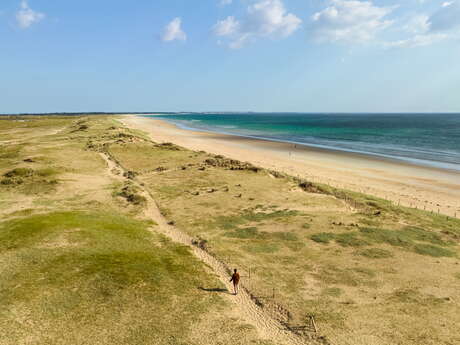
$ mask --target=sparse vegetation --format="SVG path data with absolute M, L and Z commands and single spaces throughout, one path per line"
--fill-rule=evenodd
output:
M 364 249 L 358 252 L 358 254 L 368 258 L 377 259 L 391 258 L 394 255 L 389 251 L 384 249 L 376 248 L 367 248 L 369 249 Z
M 392 230 L 377 228 L 361 228 L 359 232 L 335 233 L 319 233 L 309 236 L 312 240 L 319 243 L 328 244 L 333 241 L 344 247 L 359 247 L 371 245 L 373 243 L 383 243 L 409 250 L 422 255 L 426 255 L 438 257 L 446 256 L 447 257 L 457 255 L 453 251 L 440 246 L 449 246 L 454 244 L 450 241 L 444 241 L 439 234 L 431 232 L 415 227 L 407 227 L 400 230 Z M 386 255 L 384 250 L 378 249 L 370 249 L 366 251 L 360 251 L 361 255 L 377 259 L 379 255 Z M 429 242 L 427 243 L 419 243 L 421 242 Z
M 423 255 L 427 255 L 435 257 L 452 257 L 456 255 L 453 251 L 437 246 L 429 244 L 416 244 L 414 247 L 415 252 L 416 252 Z
M 269 171 L 231 168 L 225 157 L 190 151 L 172 144 L 156 144 L 143 134 L 122 127 L 110 118 L 101 117 L 44 118 L 12 124 L 7 121 L 0 122 L 0 136 L 19 128 L 22 140 L 0 148 L 0 242 L 1 296 L 6 312 L 0 315 L 0 339 L 8 345 L 24 343 L 30 335 L 25 328 L 16 327 L 17 321 L 26 318 L 38 333 L 48 338 L 32 339 L 38 343 L 66 344 L 97 338 L 97 344 L 155 343 L 212 344 L 216 338 L 223 344 L 231 338 L 239 345 L 262 344 L 254 330 L 234 319 L 218 291 L 221 286 L 187 250 L 156 234 L 154 225 L 136 218 L 145 201 L 143 192 L 131 183 L 114 183 L 99 152 L 107 152 L 117 161 L 154 196 L 163 215 L 179 229 L 197 239 L 206 239 L 206 249 L 232 267 L 240 268 L 246 287 L 249 268 L 251 272 L 250 289 L 256 296 L 271 296 L 275 288 L 276 301 L 291 311 L 291 325 L 304 324 L 306 315 L 314 315 L 322 334 L 333 343 L 360 345 L 397 343 L 416 345 L 421 343 L 446 344 L 455 342 L 456 325 L 460 322 L 458 311 L 459 292 L 452 288 L 460 279 L 457 264 L 460 221 L 392 205 L 381 199 L 312 183 Z M 111 329 L 110 337 L 100 337 L 100 327 Z M 212 292 L 197 289 L 201 284 L 216 290 Z
M 145 197 L 139 194 L 139 188 L 135 186 L 131 183 L 127 183 L 122 187 L 120 191 L 116 193 L 116 195 L 123 198 L 129 203 L 133 205 L 141 206 L 145 205 L 147 201 Z
M 334 287 L 330 287 L 332 288 L 326 288 L 322 290 L 322 294 L 326 296 L 337 297 L 339 297 L 343 292 L 340 288 Z
M 58 184 L 58 180 L 52 177 L 58 174 L 58 172 L 55 168 L 48 167 L 35 170 L 31 168 L 21 167 L 19 168 L 15 168 L 4 173 L 3 177 L 0 181 L 0 185 L 7 186 L 14 188 L 19 192 L 26 194 L 33 194 L 54 192 L 55 186 Z
M 332 233 L 318 233 L 311 236 L 311 239 L 316 242 L 321 243 L 327 244 L 335 238 L 334 234 Z
M 0 302 L 3 311 L 0 315 L 0 343 L 7 345 L 26 343 L 43 344 L 124 344 L 213 344 L 216 339 L 234 339 L 237 345 L 263 344 L 254 329 L 238 320 L 228 317 L 228 306 L 220 293 L 210 293 L 197 288 L 203 286 L 221 288 L 220 284 L 186 248 L 172 243 L 155 232 L 155 223 L 135 218 L 126 205 L 142 206 L 145 202 L 140 190 L 129 183 L 117 186 L 106 172 L 106 167 L 98 153 L 108 149 L 105 143 L 117 140 L 136 140 L 135 136 L 114 139 L 107 128 L 114 127 L 113 121 L 107 118 L 88 118 L 82 123 L 78 117 L 29 117 L 26 122 L 0 121 L 0 137 L 5 138 L 11 129 L 21 134 L 15 139 L 22 143 L 0 146 Z M 94 150 L 88 148 L 88 138 L 93 144 Z

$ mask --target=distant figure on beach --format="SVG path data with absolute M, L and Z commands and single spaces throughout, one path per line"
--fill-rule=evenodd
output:
M 237 295 L 238 291 L 238 287 L 240 279 L 240 276 L 236 269 L 234 269 L 234 272 L 230 280 L 230 282 L 233 282 L 234 290 L 234 294 Z

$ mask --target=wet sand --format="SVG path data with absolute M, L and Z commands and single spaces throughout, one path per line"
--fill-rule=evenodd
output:
M 126 126 L 145 131 L 157 142 L 171 142 L 189 149 L 205 151 L 214 154 L 219 154 L 267 168 L 306 178 L 312 181 L 386 198 L 402 205 L 430 210 L 451 216 L 460 217 L 460 172 L 415 165 L 394 160 L 364 155 L 271 141 L 214 133 L 185 130 L 159 119 L 130 115 L 119 118 Z

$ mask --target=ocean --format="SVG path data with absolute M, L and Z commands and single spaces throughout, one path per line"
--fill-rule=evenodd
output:
M 279 141 L 321 148 L 338 150 L 388 158 L 427 166 L 460 171 L 460 114 L 423 114 L 405 113 L 379 114 L 375 113 L 345 114 L 283 113 L 192 113 L 188 114 L 148 115 L 166 120 L 184 129 L 212 132 Z

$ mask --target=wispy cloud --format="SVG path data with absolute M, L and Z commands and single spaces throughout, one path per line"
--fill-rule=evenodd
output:
M 181 26 L 182 22 L 181 18 L 177 17 L 172 20 L 169 24 L 167 24 L 165 28 L 162 36 L 162 40 L 165 42 L 170 42 L 176 40 L 182 40 L 186 41 L 187 37 L 186 33 L 182 30 Z
M 422 35 L 418 34 L 412 37 L 405 39 L 394 41 L 386 42 L 383 44 L 385 48 L 410 48 L 428 46 L 438 42 L 443 41 L 449 38 L 449 35 L 445 34 L 437 33 L 439 34 L 424 34 Z
M 238 32 L 239 31 L 240 23 L 232 16 L 230 16 L 225 19 L 221 21 L 220 21 L 215 25 L 213 29 L 214 33 L 218 36 L 227 36 L 232 35 Z
M 412 16 L 408 21 L 406 25 L 403 26 L 404 30 L 410 33 L 415 34 L 420 34 L 428 32 L 430 29 L 430 25 L 429 16 L 425 14 L 419 14 Z
M 220 5 L 223 6 L 229 5 L 233 3 L 233 0 L 220 0 Z
M 460 0 L 446 1 L 440 4 L 437 10 L 433 13 L 418 13 L 403 19 L 393 15 L 398 6 L 383 7 L 375 5 L 372 1 L 350 0 L 331 0 L 327 6 L 313 15 L 309 26 L 309 35 L 317 41 L 347 44 L 349 45 L 373 43 L 388 48 L 409 48 L 427 46 L 460 36 L 460 9 Z M 402 38 L 389 41 L 382 38 L 386 32 L 392 35 L 396 33 Z
M 16 20 L 20 28 L 25 29 L 26 29 L 35 24 L 43 20 L 45 16 L 43 13 L 38 12 L 31 9 L 27 1 L 23 0 L 20 4 L 20 8 L 16 14 Z
M 313 15 L 310 30 L 311 35 L 318 41 L 323 42 L 360 43 L 364 43 L 374 40 L 377 34 L 392 25 L 393 21 L 386 18 L 396 7 L 381 7 L 375 6 L 372 2 L 352 0 L 333 0 L 329 6 Z
M 227 38 L 229 47 L 235 49 L 243 47 L 246 44 L 259 38 L 281 38 L 289 36 L 299 28 L 302 22 L 298 17 L 291 13 L 288 13 L 282 0 L 260 0 L 247 7 L 246 14 L 243 18 L 239 20 L 232 16 L 227 17 L 227 18 L 216 23 L 213 29 L 216 35 Z
M 458 0 L 455 2 L 446 2 L 442 4 L 441 8 L 437 11 L 430 17 L 431 29 L 433 31 L 448 31 L 460 27 L 460 1 Z
M 460 37 L 460 33 L 458 29 L 460 28 L 460 0 L 447 2 L 442 3 L 440 8 L 431 15 L 423 14 L 419 14 L 413 17 L 405 27 L 408 31 L 412 31 L 414 36 L 400 40 L 391 42 L 386 42 L 383 46 L 392 48 L 396 47 L 403 48 L 408 48 L 424 46 L 428 46 L 439 42 L 448 40 L 453 38 Z

